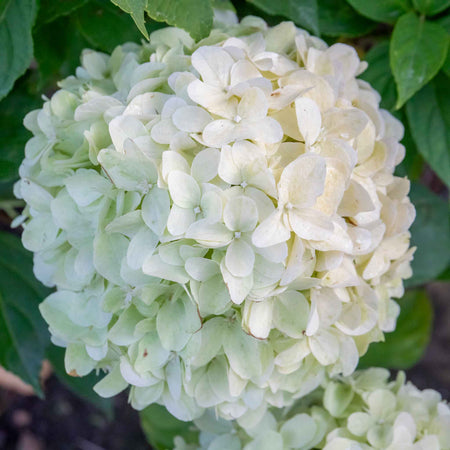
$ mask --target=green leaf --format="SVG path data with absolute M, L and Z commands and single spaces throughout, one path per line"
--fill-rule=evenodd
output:
M 358 369 L 374 366 L 388 368 L 391 369 L 407 369 L 415 365 L 421 358 L 429 342 L 431 331 L 433 313 L 431 303 L 424 290 L 411 290 L 406 292 L 405 296 L 398 301 L 401 309 L 396 328 L 394 332 L 385 334 L 385 341 L 371 344 L 367 352 L 360 360 Z
M 416 94 L 413 98 L 409 100 L 406 106 L 407 115 L 411 130 L 412 135 L 421 154 L 443 182 L 450 186 L 450 85 L 448 77 L 441 73 L 435 79 Z
M 396 115 L 402 122 L 404 126 L 404 136 L 401 142 L 405 147 L 405 156 L 402 162 L 397 166 L 395 174 L 401 177 L 408 177 L 412 182 L 420 179 L 425 164 L 422 156 L 418 152 L 417 147 L 411 134 L 409 124 L 406 118 L 406 113 L 403 109 L 399 111 L 396 111 Z
M 43 396 L 39 380 L 39 375 L 48 339 L 47 327 L 39 313 L 38 304 L 49 292 L 34 277 L 32 267 L 32 256 L 23 247 L 18 237 L 8 233 L 0 232 L 0 364 L 17 375 L 25 382 L 31 385 L 37 394 Z
M 0 23 L 0 99 L 4 97 L 12 88 L 16 79 L 22 75 L 29 66 L 33 55 L 33 45 L 31 32 L 34 22 L 36 14 L 36 5 L 35 0 L 12 0 L 4 10 L 4 14 Z
M 319 28 L 322 34 L 335 37 L 355 37 L 364 35 L 370 33 L 376 27 L 376 23 L 357 14 L 354 9 L 347 4 L 345 0 L 318 0 L 319 10 Z
M 65 16 L 70 14 L 85 4 L 88 0 L 40 0 L 39 12 L 37 22 L 40 25 L 51 22 L 61 16 Z M 56 32 L 54 36 L 60 36 Z
M 134 24 L 130 15 L 123 12 L 118 8 L 111 4 L 110 0 L 92 0 L 77 11 L 75 15 L 78 28 L 81 33 L 91 46 L 102 51 L 111 52 L 117 46 L 127 42 L 140 42 L 142 37 L 141 34 Z
M 64 359 L 65 351 L 63 348 L 51 345 L 47 347 L 46 355 L 47 359 L 51 362 L 53 370 L 60 381 L 71 391 L 81 398 L 89 402 L 105 414 L 108 419 L 112 419 L 113 415 L 113 405 L 111 399 L 102 398 L 93 391 L 93 387 L 102 377 L 98 376 L 93 373 L 83 377 L 73 377 L 67 374 L 64 365 Z
M 448 35 L 443 27 L 435 23 L 428 22 L 422 17 L 417 17 L 413 11 L 402 16 L 395 25 L 391 40 L 390 53 L 390 64 L 397 84 L 398 96 L 396 107 L 399 108 L 421 88 L 435 76 L 445 61 L 448 45 Z
M 389 67 L 389 41 L 384 41 L 373 47 L 366 55 L 365 59 L 369 64 L 367 70 L 359 77 L 362 79 L 370 83 L 381 95 L 381 107 L 391 111 L 394 108 L 396 100 L 396 95 L 395 82 L 391 71 Z
M 10 4 L 11 4 L 12 0 L 0 0 L 0 21 L 2 21 Z
M 27 83 L 30 80 L 26 77 L 20 79 L 17 83 L 15 89 L 4 99 L 0 103 L 0 182 L 12 181 L 18 178 L 18 172 L 19 166 L 24 156 L 24 147 L 26 142 L 32 135 L 23 127 L 23 118 L 27 112 L 41 105 L 42 103 L 38 96 L 34 96 L 28 92 L 29 87 Z
M 179 0 L 175 1 L 161 0 L 148 0 L 146 11 L 152 19 L 161 22 L 165 22 L 170 25 L 184 29 L 197 41 L 209 35 L 213 24 L 213 10 L 210 0 Z
M 417 247 L 412 263 L 413 277 L 405 282 L 406 286 L 416 286 L 435 279 L 443 272 L 450 263 L 450 227 L 449 208 L 447 202 L 419 184 L 413 183 L 411 189 L 410 198 L 416 208 L 416 218 L 411 228 L 411 245 Z
M 362 15 L 378 22 L 394 23 L 399 17 L 410 9 L 409 0 L 379 0 L 375 1 L 361 0 L 347 0 L 352 7 Z
M 138 28 L 145 37 L 149 39 L 148 31 L 145 26 L 145 8 L 148 0 L 111 0 L 115 5 L 119 7 L 124 11 L 130 14 Z
M 83 49 L 90 46 L 75 26 L 75 21 L 68 17 L 61 17 L 50 24 L 46 24 L 36 29 L 33 34 L 35 46 L 35 57 L 39 71 L 39 77 L 38 90 L 55 89 L 56 82 L 74 73 L 77 66 L 80 66 L 80 55 Z M 59 39 L 54 39 L 55 34 Z
M 307 29 L 318 35 L 320 34 L 319 26 L 318 7 L 317 0 L 289 0 L 283 1 L 261 0 L 247 0 L 268 14 L 282 16 L 293 21 L 298 25 Z
M 154 448 L 162 450 L 174 447 L 173 441 L 176 436 L 182 436 L 188 442 L 198 442 L 197 432 L 192 422 L 184 422 L 179 420 L 174 417 L 162 406 L 156 404 L 152 404 L 140 412 L 141 425 L 148 441 Z
M 450 6 L 450 0 L 413 0 L 414 8 L 421 13 L 426 15 L 431 16 L 435 15 L 443 11 Z

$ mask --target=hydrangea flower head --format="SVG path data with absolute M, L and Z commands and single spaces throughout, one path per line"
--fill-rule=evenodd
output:
M 405 383 L 405 374 L 400 372 L 395 381 L 389 381 L 389 372 L 384 369 L 374 368 L 354 373 L 348 377 L 338 377 L 334 380 L 328 379 L 318 388 L 289 407 L 282 409 L 271 408 L 256 424 L 242 419 L 232 422 L 215 417 L 211 410 L 195 421 L 200 432 L 197 442 L 186 442 L 179 435 L 175 439 L 175 450 L 200 450 L 204 449 L 255 450 L 291 449 L 308 450 L 314 449 L 339 450 L 450 450 L 450 408 L 437 391 L 429 389 L 422 391 L 409 382 Z
M 158 401 L 183 421 L 198 417 L 210 406 L 224 419 L 263 415 L 268 405 L 283 406 L 315 389 L 327 374 L 351 374 L 368 345 L 394 329 L 399 307 L 392 298 L 403 295 L 402 279 L 410 275 L 409 229 L 415 212 L 408 198 L 409 182 L 392 174 L 404 154 L 401 123 L 379 107 L 380 96 L 366 83 L 356 78 L 365 68 L 353 48 L 339 43 L 330 47 L 287 21 L 271 29 L 260 19 L 248 16 L 239 23 L 223 24 L 197 44 L 184 31 L 171 27 L 153 32 L 149 43 L 120 45 L 111 55 L 85 50 L 75 75 L 60 82 L 60 89 L 38 110 L 27 114 L 25 125 L 35 136 L 27 143 L 15 194 L 28 204 L 16 224 L 23 223 L 23 245 L 33 252 L 36 278 L 57 289 L 40 306 L 56 344 L 66 348 L 66 371 L 82 376 L 97 368 L 108 372 L 95 388 L 100 395 L 112 396 L 131 385 L 130 401 L 137 410 Z

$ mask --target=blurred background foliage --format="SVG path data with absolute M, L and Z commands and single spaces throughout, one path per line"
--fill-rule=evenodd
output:
M 44 396 L 39 375 L 43 359 L 50 360 L 57 378 L 78 395 L 91 402 L 107 417 L 112 417 L 112 403 L 93 395 L 91 388 L 97 377 L 74 378 L 65 374 L 62 349 L 50 345 L 47 329 L 38 312 L 37 305 L 50 292 L 33 278 L 31 254 L 24 250 L 19 239 L 9 228 L 11 220 L 23 205 L 13 197 L 13 187 L 29 134 L 22 125 L 23 115 L 42 104 L 41 94 L 50 97 L 57 87 L 57 81 L 73 73 L 78 65 L 81 49 L 86 48 L 109 52 L 116 46 L 127 41 L 139 42 L 148 38 L 150 32 L 168 24 L 186 29 L 197 41 L 207 36 L 213 25 L 214 9 L 234 10 L 241 17 L 251 14 L 260 16 L 272 25 L 288 19 L 329 43 L 342 42 L 352 45 L 370 66 L 360 77 L 371 83 L 382 96 L 381 106 L 390 111 L 405 124 L 406 157 L 397 170 L 398 176 L 406 176 L 412 181 L 411 198 L 416 207 L 417 217 L 411 229 L 413 245 L 417 246 L 413 264 L 414 276 L 407 281 L 408 291 L 400 301 L 401 311 L 396 331 L 387 335 L 384 343 L 373 344 L 361 361 L 360 366 L 378 365 L 394 369 L 409 369 L 422 358 L 432 330 L 433 309 L 425 287 L 434 280 L 450 281 L 450 229 L 448 195 L 450 179 L 450 57 L 448 52 L 450 27 L 450 0 L 231 0 L 0 0 L 0 227 L 2 231 L 0 235 L 0 365 L 13 372 L 33 387 L 37 395 Z M 167 448 L 173 435 L 192 432 L 189 426 L 167 416 L 161 407 L 153 406 L 141 413 L 143 429 L 154 448 Z

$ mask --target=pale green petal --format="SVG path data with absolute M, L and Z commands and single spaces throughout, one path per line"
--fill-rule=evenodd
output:
M 147 226 L 157 235 L 160 237 L 166 227 L 167 221 L 170 211 L 170 200 L 168 192 L 165 190 L 154 187 L 150 191 L 144 198 L 142 204 L 142 217 Z
M 251 274 L 253 270 L 255 259 L 255 254 L 252 248 L 248 243 L 241 239 L 234 239 L 228 247 L 226 252 L 225 261 L 227 268 L 233 276 L 240 277 L 245 277 Z

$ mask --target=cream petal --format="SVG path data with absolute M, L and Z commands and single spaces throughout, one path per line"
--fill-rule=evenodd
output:
M 233 276 L 240 277 L 246 277 L 252 272 L 255 260 L 255 255 L 251 246 L 241 239 L 235 239 L 227 248 L 225 259 L 225 263 L 227 268 Z
M 182 208 L 188 208 L 192 209 L 200 205 L 201 194 L 200 187 L 193 177 L 181 171 L 174 170 L 169 173 L 167 180 L 170 194 L 172 199 L 175 204 Z
M 195 220 L 196 215 L 192 208 L 184 208 L 177 206 L 179 205 L 174 204 L 171 209 L 168 217 L 167 224 L 167 228 L 168 232 L 174 236 L 180 236 L 184 234 L 189 227 Z
M 237 196 L 230 199 L 225 206 L 223 214 L 224 222 L 228 229 L 238 232 L 248 232 L 254 229 L 258 220 L 258 211 L 255 203 L 251 198 L 244 196 Z
M 325 240 L 332 234 L 333 228 L 331 220 L 324 214 L 316 210 L 309 208 L 305 208 L 301 209 L 293 209 L 289 211 L 289 222 L 292 229 L 300 238 L 311 240 Z
M 295 108 L 299 130 L 302 135 L 307 146 L 311 146 L 317 139 L 320 133 L 322 122 L 320 109 L 314 101 L 306 97 L 299 97 L 295 102 Z
M 282 221 L 282 211 L 276 210 L 263 221 L 255 230 L 252 235 L 252 243 L 257 247 L 268 247 L 287 241 L 290 237 L 290 232 L 284 225 Z

